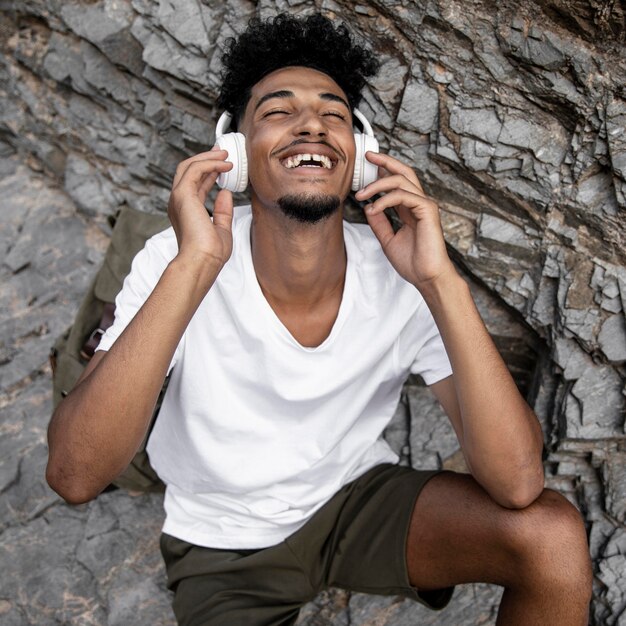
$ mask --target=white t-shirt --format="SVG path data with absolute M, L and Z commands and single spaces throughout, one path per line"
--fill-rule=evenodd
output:
M 451 367 L 434 320 L 419 292 L 394 271 L 369 226 L 344 223 L 347 266 L 342 302 L 331 333 L 318 348 L 302 347 L 277 317 L 260 289 L 252 261 L 250 241 L 251 212 L 242 206 L 235 211 L 232 255 L 190 322 L 170 363 L 171 380 L 147 447 L 151 463 L 166 485 L 164 532 L 199 546 L 222 548 L 261 548 L 276 544 L 300 528 L 337 490 L 375 465 L 386 462 L 396 463 L 399 459 L 380 435 L 397 408 L 403 383 L 410 372 L 419 373 L 428 385 L 451 375 Z M 107 351 L 149 295 L 178 249 L 175 234 L 172 227 L 152 237 L 135 259 L 116 302 L 116 318 L 97 348 Z

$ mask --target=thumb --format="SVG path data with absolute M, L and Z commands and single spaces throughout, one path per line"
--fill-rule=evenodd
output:
M 217 194 L 214 206 L 213 217 L 213 225 L 231 230 L 233 215 L 233 199 L 232 192 L 223 188 Z

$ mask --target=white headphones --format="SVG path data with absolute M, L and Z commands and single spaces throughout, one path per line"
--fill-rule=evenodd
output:
M 229 157 L 227 161 L 233 163 L 233 168 L 229 171 L 219 175 L 217 182 L 220 187 L 235 192 L 241 192 L 246 189 L 248 182 L 248 166 L 244 134 L 237 132 L 226 132 L 230 125 L 232 118 L 231 113 L 225 112 L 219 118 L 216 128 L 216 144 L 220 149 L 227 150 Z M 379 152 L 379 146 L 369 122 L 359 110 L 353 109 L 354 116 L 359 119 L 363 127 L 364 133 L 355 132 L 356 155 L 352 186 L 354 192 L 377 180 L 377 166 L 367 160 L 364 155 L 368 151 Z

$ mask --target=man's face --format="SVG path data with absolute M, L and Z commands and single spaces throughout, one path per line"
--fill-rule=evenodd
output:
M 240 126 L 245 135 L 253 203 L 268 207 L 281 207 L 286 214 L 285 201 L 299 203 L 304 218 L 309 204 L 318 214 L 322 205 L 331 206 L 333 198 L 336 209 L 349 193 L 354 169 L 355 147 L 351 113 L 345 93 L 328 75 L 313 69 L 302 67 L 288 67 L 272 72 L 254 86 Z M 318 221 L 304 219 L 300 221 Z

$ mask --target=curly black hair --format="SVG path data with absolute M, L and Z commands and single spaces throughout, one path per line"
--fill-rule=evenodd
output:
M 217 105 L 233 114 L 233 123 L 235 127 L 240 120 L 251 95 L 251 88 L 265 76 L 275 70 L 290 66 L 304 66 L 318 70 L 330 76 L 346 93 L 350 105 L 353 109 L 361 99 L 361 91 L 367 78 L 376 74 L 380 65 L 372 52 L 355 42 L 344 23 L 335 27 L 332 21 L 318 13 L 300 18 L 283 13 L 265 21 L 255 18 L 250 19 L 246 30 L 237 38 L 228 38 L 223 56 L 222 87 L 217 100 Z

